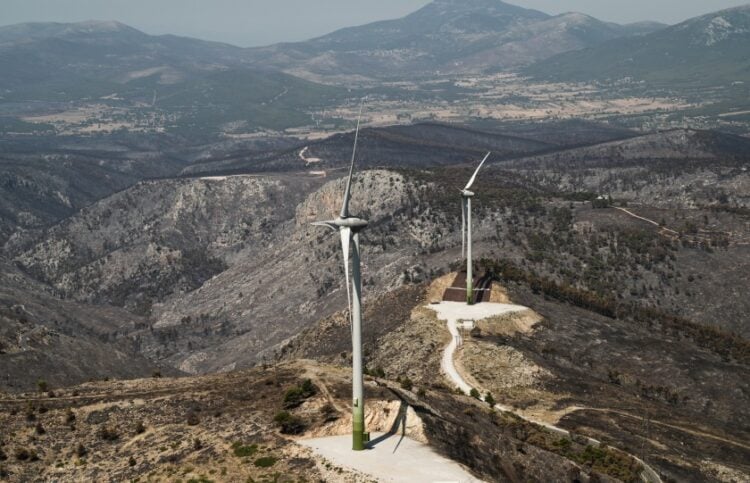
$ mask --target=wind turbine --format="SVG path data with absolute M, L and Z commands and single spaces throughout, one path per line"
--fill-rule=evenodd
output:
M 480 170 L 491 154 L 491 152 L 488 152 L 473 175 L 464 189 L 460 190 L 462 195 L 462 257 L 466 256 L 467 263 L 466 288 L 467 305 L 471 305 L 474 303 L 473 290 L 472 244 L 471 204 L 471 200 L 475 193 L 468 191 L 474 183 Z
M 364 400 L 362 343 L 361 300 L 360 249 L 359 232 L 367 226 L 368 222 L 349 213 L 349 204 L 351 196 L 351 188 L 362 109 L 361 105 L 355 136 L 351 164 L 340 216 L 334 220 L 313 223 L 313 225 L 327 227 L 340 233 L 343 254 L 352 336 L 353 392 L 353 450 L 360 451 L 365 449 L 365 445 L 369 440 L 369 433 L 365 433 L 364 420 Z M 352 274 L 351 293 L 349 286 L 349 259 L 353 240 L 352 261 Z

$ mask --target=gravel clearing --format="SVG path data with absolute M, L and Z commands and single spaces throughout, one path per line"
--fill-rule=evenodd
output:
M 384 433 L 373 433 L 372 439 L 375 444 L 371 449 L 357 452 L 351 450 L 351 435 L 338 436 L 297 441 L 301 444 L 310 448 L 316 453 L 337 465 L 356 470 L 384 482 L 425 483 L 482 483 L 457 463 L 439 455 L 428 446 L 400 435 L 392 435 L 379 442 L 377 441 Z

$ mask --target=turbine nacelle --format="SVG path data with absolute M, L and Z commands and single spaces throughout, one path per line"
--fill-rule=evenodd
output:
M 475 193 L 471 191 L 467 190 L 461 190 L 461 192 L 462 196 L 466 198 L 470 198 L 475 196 Z
M 312 224 L 315 226 L 321 226 L 330 228 L 334 230 L 338 230 L 340 228 L 348 228 L 354 231 L 358 231 L 363 229 L 368 226 L 368 221 L 355 217 L 339 218 L 330 221 L 316 222 Z

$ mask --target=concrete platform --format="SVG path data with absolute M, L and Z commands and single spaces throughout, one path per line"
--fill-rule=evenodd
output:
M 436 311 L 439 319 L 448 321 L 452 320 L 467 319 L 477 321 L 491 317 L 521 311 L 528 310 L 528 308 L 520 305 L 506 304 L 485 302 L 473 305 L 468 305 L 464 302 L 453 302 L 448 301 L 438 304 L 431 304 L 426 307 Z
M 439 455 L 428 446 L 400 435 L 389 435 L 385 438 L 383 433 L 372 433 L 373 447 L 368 450 L 357 452 L 351 451 L 351 435 L 301 440 L 297 443 L 308 447 L 334 464 L 361 472 L 383 482 L 424 483 L 481 483 L 459 464 Z

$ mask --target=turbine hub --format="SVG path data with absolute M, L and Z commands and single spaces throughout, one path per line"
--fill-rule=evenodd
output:
M 334 222 L 336 226 L 343 227 L 347 227 L 353 229 L 363 229 L 368 225 L 368 221 L 355 217 L 347 217 L 345 218 L 337 218 Z
M 468 190 L 463 190 L 461 195 L 467 198 L 470 198 L 475 196 L 475 193 L 472 192 Z

